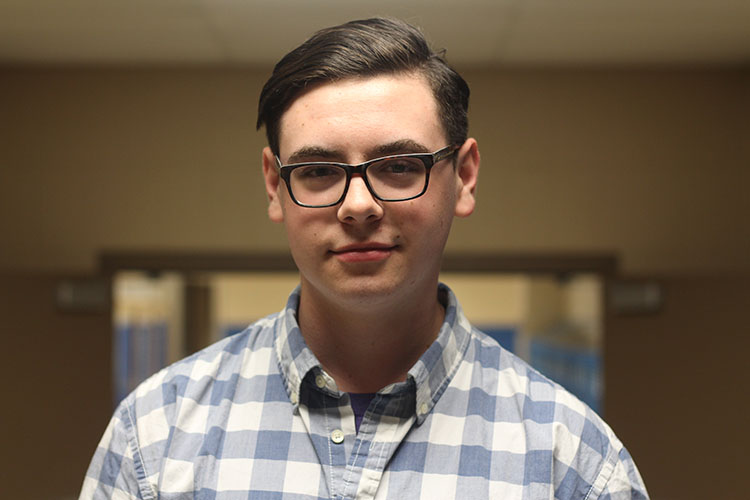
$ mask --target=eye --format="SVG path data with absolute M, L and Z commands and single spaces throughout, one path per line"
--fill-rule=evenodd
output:
M 414 169 L 411 165 L 401 162 L 390 162 L 386 166 L 386 170 L 392 173 L 404 173 Z
M 370 168 L 370 173 L 377 175 L 397 175 L 420 174 L 424 171 L 424 166 L 421 161 L 411 158 L 393 158 L 374 165 Z
M 297 168 L 293 171 L 296 178 L 303 179 L 329 179 L 343 175 L 343 170 L 333 165 L 319 164 L 321 165 L 310 165 Z

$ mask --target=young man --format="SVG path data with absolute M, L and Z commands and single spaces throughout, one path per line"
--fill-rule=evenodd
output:
M 401 22 L 374 18 L 323 30 L 281 60 L 261 93 L 258 125 L 266 127 L 269 145 L 261 155 L 271 220 L 284 223 L 301 282 L 283 311 L 151 377 L 119 406 L 97 450 L 85 480 L 81 498 L 268 498 L 301 499 L 334 498 L 430 499 L 646 498 L 646 491 L 631 457 L 607 426 L 590 409 L 470 326 L 451 290 L 437 282 L 440 262 L 453 217 L 471 215 L 480 159 L 475 139 L 467 138 L 468 85 L 427 45 L 418 30 Z

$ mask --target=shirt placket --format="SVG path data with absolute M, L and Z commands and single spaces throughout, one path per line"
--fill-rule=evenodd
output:
M 398 404 L 398 398 L 382 395 L 377 396 L 371 411 L 367 411 L 357 434 L 354 428 L 354 417 L 346 395 L 332 392 L 323 379 L 316 377 L 316 388 L 309 388 L 316 393 L 314 406 L 305 408 L 303 412 L 307 417 L 311 437 L 321 464 L 324 468 L 330 496 L 333 500 L 356 499 L 375 499 L 386 466 L 398 445 L 402 441 L 414 419 L 385 416 L 381 413 L 387 404 Z
M 414 422 L 413 416 L 389 416 L 394 410 L 394 406 L 399 406 L 403 401 L 402 397 L 380 394 L 374 399 L 364 417 L 360 426 L 359 433 L 353 436 L 354 442 L 348 461 L 344 478 L 345 494 L 340 498 L 367 500 L 376 498 L 385 469 L 400 443 Z M 390 405 L 390 412 L 384 409 Z
M 375 411 L 365 414 L 354 448 L 354 455 L 350 460 L 350 467 L 358 463 L 364 464 L 359 469 L 359 482 L 354 485 L 353 498 L 360 500 L 369 500 L 377 498 L 384 498 L 385 492 L 379 489 L 386 466 L 390 461 L 398 447 L 415 421 L 414 416 L 402 417 L 386 416 L 379 412 L 376 404 Z M 366 454 L 362 452 L 358 453 L 358 450 L 366 450 Z
M 341 397 L 343 395 L 330 386 L 332 382 L 323 373 L 318 373 L 306 387 L 309 395 L 305 404 L 300 405 L 300 413 L 307 426 L 314 448 L 325 474 L 326 483 L 328 487 L 330 498 L 335 499 L 347 498 L 347 488 L 345 482 L 347 466 L 347 459 L 351 454 L 356 436 L 354 429 L 353 415 L 351 415 L 351 423 L 345 421 L 344 417 L 350 416 L 351 411 Z

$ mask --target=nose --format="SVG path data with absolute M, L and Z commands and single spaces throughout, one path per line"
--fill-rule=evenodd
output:
M 381 202 L 375 198 L 369 191 L 365 182 L 361 175 L 356 175 L 352 177 L 345 197 L 338 209 L 337 215 L 340 221 L 349 223 L 371 221 L 380 219 L 383 214 L 383 208 Z

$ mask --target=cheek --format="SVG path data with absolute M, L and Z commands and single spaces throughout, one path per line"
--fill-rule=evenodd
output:
M 448 202 L 445 198 L 441 200 L 436 197 L 429 199 L 421 200 L 425 203 L 417 203 L 419 199 L 414 202 L 404 202 L 414 204 L 410 207 L 406 207 L 393 217 L 399 221 L 398 225 L 399 233 L 403 239 L 419 245 L 426 250 L 438 246 L 447 238 L 447 234 L 450 229 L 453 217 L 453 212 Z
M 436 226 L 442 229 L 449 229 L 454 216 L 457 196 L 454 183 L 444 183 L 439 185 L 430 198 L 430 212 L 429 216 L 433 219 Z
M 302 250 L 311 249 L 313 245 L 320 243 L 321 239 L 325 232 L 326 227 L 331 225 L 331 220 L 335 220 L 335 215 L 327 214 L 325 209 L 312 209 L 300 207 L 289 201 L 284 207 L 284 223 L 290 248 Z

